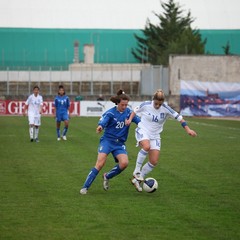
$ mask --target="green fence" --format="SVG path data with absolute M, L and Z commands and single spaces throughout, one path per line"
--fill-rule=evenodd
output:
M 138 63 L 131 53 L 131 49 L 137 47 L 137 42 L 133 34 L 142 35 L 141 30 L 125 30 L 103 29 L 42 29 L 8 28 L 0 28 L 0 70 L 22 70 L 42 70 L 52 68 L 52 70 L 67 70 L 69 64 L 73 63 L 74 53 L 74 42 L 78 41 L 80 45 L 79 50 L 79 56 L 80 62 L 84 60 L 83 51 L 84 44 L 94 44 L 95 48 L 94 63 Z M 200 30 L 203 39 L 207 38 L 205 52 L 209 54 L 224 54 L 223 47 L 229 42 L 230 48 L 230 52 L 234 54 L 240 54 L 240 30 Z

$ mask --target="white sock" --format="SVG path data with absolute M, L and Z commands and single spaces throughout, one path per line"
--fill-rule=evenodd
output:
M 36 128 L 35 126 L 35 139 L 37 139 L 38 138 L 39 128 Z
M 147 162 L 143 167 L 141 173 L 142 177 L 145 178 L 145 176 L 153 170 L 155 166 L 153 165 L 149 162 Z
M 136 164 L 134 172 L 135 173 L 141 172 L 141 168 L 143 163 L 147 156 L 148 152 L 144 151 L 146 150 L 141 149 L 138 154 L 136 162 Z
M 33 139 L 34 129 L 32 126 L 30 127 L 29 128 L 30 139 Z

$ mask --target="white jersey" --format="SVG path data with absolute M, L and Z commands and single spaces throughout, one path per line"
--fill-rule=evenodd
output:
M 43 104 L 43 100 L 42 96 L 38 94 L 35 98 L 35 95 L 33 94 L 29 96 L 25 104 L 28 105 L 28 116 L 30 116 L 39 117 L 40 115 L 40 106 L 44 105 Z
M 168 118 L 172 118 L 178 120 L 176 121 L 181 121 L 183 117 L 177 113 L 177 112 L 167 105 L 163 103 L 159 109 L 155 109 L 153 103 L 153 101 L 147 101 L 145 102 L 144 102 L 139 106 L 134 109 L 134 112 L 141 117 L 141 121 L 139 122 L 138 127 L 144 130 L 149 135 L 151 139 L 159 138 L 160 133 L 163 131 L 163 126 L 165 122 Z

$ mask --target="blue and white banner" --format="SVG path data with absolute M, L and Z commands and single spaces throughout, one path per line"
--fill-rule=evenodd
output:
M 185 116 L 209 116 L 220 117 L 240 117 L 240 83 L 213 82 L 187 81 L 181 80 L 180 87 L 180 113 Z

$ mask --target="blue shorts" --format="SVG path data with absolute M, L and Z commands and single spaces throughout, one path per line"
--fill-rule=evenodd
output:
M 100 141 L 98 149 L 98 153 L 104 153 L 108 155 L 109 153 L 113 153 L 112 154 L 116 162 L 118 162 L 118 160 L 116 158 L 117 155 L 121 154 L 125 154 L 127 155 L 126 147 L 124 143 L 120 142 L 119 142 L 112 140 L 101 138 Z
M 57 113 L 56 116 L 56 122 L 66 121 L 69 120 L 69 116 L 68 113 Z

